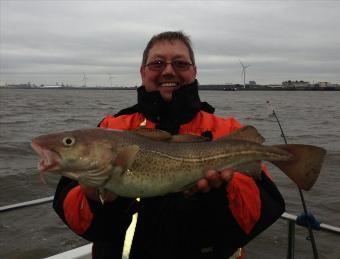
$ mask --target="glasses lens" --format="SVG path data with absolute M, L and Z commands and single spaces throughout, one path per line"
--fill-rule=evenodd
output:
M 147 63 L 147 67 L 151 70 L 158 71 L 163 70 L 165 66 L 165 62 L 163 61 L 162 61 L 158 60 L 160 61 L 155 61 L 148 64 Z
M 176 60 L 172 62 L 172 65 L 175 69 L 180 70 L 185 70 L 189 69 L 189 68 L 192 64 L 189 63 L 185 61 Z
M 161 60 L 156 61 L 152 62 L 151 62 L 146 65 L 150 70 L 157 71 L 162 71 L 165 67 L 167 64 L 171 64 L 174 70 L 183 71 L 190 69 L 189 68 L 192 64 L 185 61 L 177 60 L 174 61 L 170 63 L 165 62 Z

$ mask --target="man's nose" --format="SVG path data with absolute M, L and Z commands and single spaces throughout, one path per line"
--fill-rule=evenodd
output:
M 168 62 L 170 63 L 166 63 L 164 69 L 163 68 L 162 74 L 175 74 L 175 70 L 174 69 L 172 63 Z

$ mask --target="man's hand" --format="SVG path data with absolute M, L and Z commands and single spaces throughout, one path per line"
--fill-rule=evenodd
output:
M 205 178 L 199 180 L 195 186 L 188 190 L 184 190 L 184 195 L 188 196 L 192 195 L 197 192 L 208 192 L 213 188 L 219 188 L 223 183 L 227 182 L 232 178 L 234 171 L 233 169 L 227 169 L 220 171 L 212 170 L 208 170 L 205 174 Z

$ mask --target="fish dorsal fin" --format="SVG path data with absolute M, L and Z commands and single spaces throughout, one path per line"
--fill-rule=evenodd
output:
M 224 137 L 217 140 L 217 141 L 230 140 L 242 140 L 256 143 L 261 144 L 265 141 L 264 137 L 259 133 L 255 127 L 248 125 L 245 126 L 239 129 Z
M 147 138 L 160 141 L 169 141 L 172 137 L 173 136 L 169 133 L 168 132 L 157 129 L 145 128 L 139 128 L 129 131 L 136 135 Z
M 131 167 L 132 164 L 135 160 L 135 158 L 137 154 L 140 149 L 138 145 L 131 145 L 121 149 L 116 158 L 114 162 L 114 166 L 118 166 L 122 168 L 124 172 Z
M 171 139 L 169 140 L 170 142 L 181 143 L 190 143 L 201 142 L 205 142 L 210 141 L 210 139 L 206 137 L 189 134 L 179 134 L 177 135 L 173 135 Z
M 157 129 L 143 128 L 139 128 L 129 131 L 134 134 L 154 140 L 158 141 L 162 141 L 180 143 L 186 143 L 203 142 L 210 141 L 210 139 L 202 136 L 200 136 L 189 134 L 182 134 L 172 135 L 168 132 Z

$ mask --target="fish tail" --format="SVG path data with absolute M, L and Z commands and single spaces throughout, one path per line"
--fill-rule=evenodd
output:
M 310 145 L 294 144 L 288 144 L 284 145 L 275 145 L 274 147 L 285 150 L 294 156 L 294 159 L 291 161 L 273 161 L 271 162 L 284 172 L 290 179 L 296 183 L 298 187 L 304 190 L 309 190 L 313 186 L 317 179 L 320 173 L 326 150 L 322 148 Z

